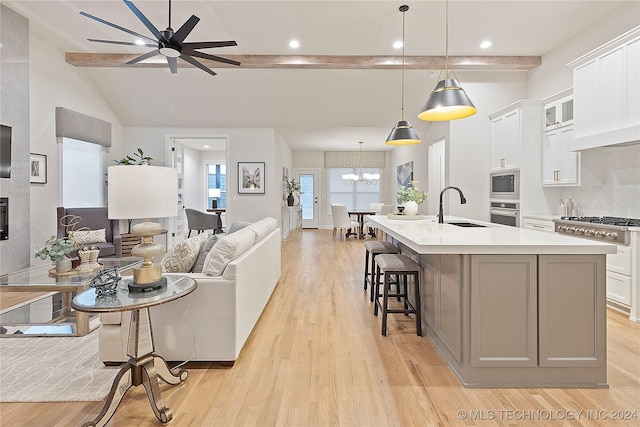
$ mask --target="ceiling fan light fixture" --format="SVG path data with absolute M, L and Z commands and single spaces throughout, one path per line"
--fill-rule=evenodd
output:
M 405 12 L 409 9 L 409 5 L 403 5 L 398 9 L 402 14 L 402 68 L 401 91 L 401 110 L 400 108 L 401 117 L 392 129 L 385 143 L 388 145 L 393 145 L 397 146 L 402 145 L 411 145 L 421 143 L 420 139 L 416 132 L 411 125 L 409 121 L 404 118 L 404 81 L 405 49 Z
M 455 71 L 450 67 L 448 59 L 448 0 L 445 0 L 445 27 L 446 31 L 445 40 L 445 63 L 443 69 L 445 73 L 445 78 L 437 83 L 435 88 L 430 94 L 421 111 L 418 116 L 419 119 L 429 121 L 449 121 L 468 117 L 476 113 L 477 109 L 471 101 L 466 93 L 456 78 L 449 78 L 449 70 L 451 69 L 455 77 Z

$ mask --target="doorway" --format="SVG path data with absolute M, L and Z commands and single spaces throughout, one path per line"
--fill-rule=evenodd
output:
M 296 178 L 300 184 L 302 192 L 300 195 L 300 204 L 302 207 L 302 228 L 319 228 L 319 210 L 318 206 L 319 184 L 319 169 L 301 169 L 295 171 Z

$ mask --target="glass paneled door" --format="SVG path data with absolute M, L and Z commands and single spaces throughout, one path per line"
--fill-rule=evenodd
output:
M 301 186 L 302 194 L 300 194 L 300 204 L 302 207 L 302 224 L 303 228 L 319 228 L 319 218 L 318 199 L 319 191 L 318 187 L 319 183 L 319 170 L 315 169 L 303 170 L 296 170 L 297 179 Z

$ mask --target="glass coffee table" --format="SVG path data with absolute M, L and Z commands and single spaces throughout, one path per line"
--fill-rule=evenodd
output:
M 53 336 L 84 336 L 99 326 L 99 319 L 97 315 L 91 316 L 87 313 L 72 310 L 71 305 L 72 296 L 89 288 L 91 281 L 98 271 L 84 272 L 73 274 L 56 274 L 52 272 L 53 265 L 43 265 L 0 276 L 0 292 L 22 292 L 37 293 L 38 296 L 9 309 L 3 310 L 0 314 L 0 337 Z M 129 257 L 131 258 L 103 258 L 98 261 L 105 268 L 118 268 L 119 273 L 142 264 L 142 258 Z

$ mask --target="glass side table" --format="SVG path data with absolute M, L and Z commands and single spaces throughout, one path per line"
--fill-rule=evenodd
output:
M 116 312 L 131 311 L 130 325 L 127 348 L 128 361 L 123 364 L 115 378 L 102 409 L 96 418 L 83 424 L 83 426 L 104 426 L 112 417 L 127 391 L 134 386 L 144 385 L 153 411 L 157 418 L 165 424 L 173 418 L 171 410 L 165 406 L 162 400 L 157 377 L 169 384 L 176 385 L 187 379 L 188 372 L 181 368 L 172 371 L 163 358 L 155 353 L 149 307 L 164 304 L 185 296 L 194 291 L 197 286 L 196 281 L 189 277 L 177 275 L 167 275 L 167 287 L 145 293 L 129 293 L 127 286 L 131 278 L 120 280 L 115 295 L 105 296 L 96 296 L 94 287 L 77 295 L 72 301 L 72 307 L 78 311 L 93 313 Z

